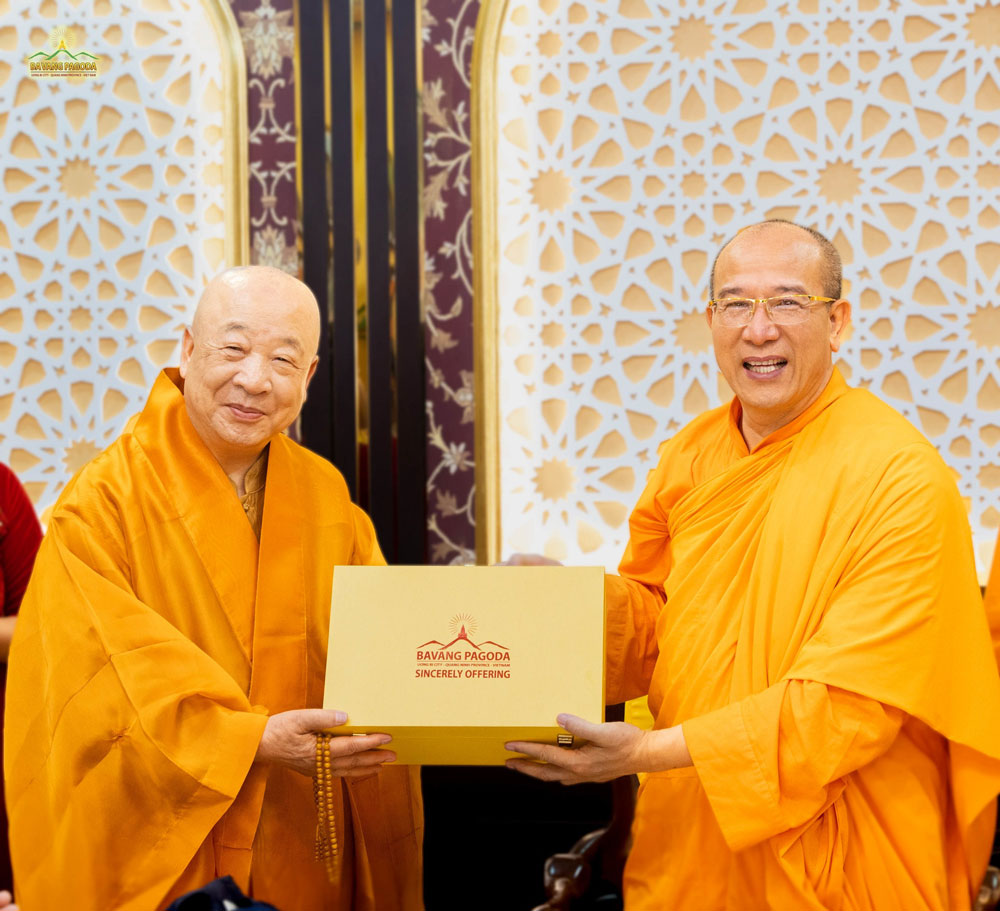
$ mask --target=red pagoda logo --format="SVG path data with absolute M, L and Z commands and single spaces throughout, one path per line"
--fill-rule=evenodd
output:
M 450 622 L 452 638 L 446 642 L 439 639 L 431 639 L 416 647 L 416 676 L 430 678 L 481 679 L 510 679 L 510 651 L 508 647 L 490 639 L 477 642 L 472 638 L 479 628 L 476 619 L 468 614 L 461 613 L 452 617 Z

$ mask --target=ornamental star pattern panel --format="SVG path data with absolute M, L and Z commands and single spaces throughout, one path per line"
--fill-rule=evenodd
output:
M 697 414 L 731 397 L 716 368 L 703 312 L 710 264 L 720 244 L 744 224 L 768 217 L 787 218 L 817 227 L 833 240 L 843 257 L 854 314 L 853 333 L 838 362 L 849 381 L 869 388 L 920 427 L 954 469 L 974 527 L 980 572 L 987 571 L 1000 519 L 1000 201 L 1000 2 L 801 2 L 604 0 L 509 0 L 499 38 L 496 103 L 501 519 L 501 551 L 538 551 L 569 562 L 616 565 L 627 539 L 627 516 L 656 460 L 658 444 Z
M 51 505 L 70 476 L 119 434 L 126 419 L 139 410 L 160 367 L 175 363 L 180 333 L 206 280 L 224 263 L 222 48 L 203 6 L 178 0 L 146 0 L 138 4 L 102 0 L 81 4 L 0 0 L 0 173 L 5 195 L 0 221 L 0 457 L 16 471 L 39 509 Z M 100 57 L 96 78 L 38 79 L 28 76 L 25 57 L 47 47 L 51 30 L 68 31 L 77 46 Z

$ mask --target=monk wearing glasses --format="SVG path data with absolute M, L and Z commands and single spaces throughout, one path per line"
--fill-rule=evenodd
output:
M 850 304 L 842 298 L 840 258 L 831 243 L 816 230 L 772 220 L 742 230 L 722 248 L 714 264 L 707 317 L 720 370 L 735 393 L 732 403 L 699 416 L 669 441 L 630 519 L 630 539 L 617 576 L 607 576 L 607 702 L 648 695 L 654 730 L 560 716 L 560 723 L 588 744 L 575 750 L 512 742 L 510 766 L 538 778 L 569 783 L 643 773 L 624 884 L 626 911 L 773 909 L 867 911 L 970 908 L 989 858 L 1000 782 L 1000 685 L 986 612 L 977 585 L 969 524 L 953 476 L 932 445 L 899 414 L 864 389 L 850 387 L 833 362 L 850 320 Z

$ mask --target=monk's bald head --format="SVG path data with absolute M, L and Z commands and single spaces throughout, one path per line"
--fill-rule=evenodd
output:
M 763 241 L 784 246 L 798 245 L 806 256 L 817 256 L 822 270 L 822 294 L 833 299 L 840 299 L 842 291 L 842 267 L 840 255 L 832 243 L 820 231 L 783 219 L 771 219 L 744 227 L 722 245 L 715 258 L 710 275 L 710 298 L 715 299 L 717 267 L 720 261 L 730 248 L 759 241 Z
M 272 308 L 276 316 L 284 319 L 301 334 L 300 342 L 308 355 L 315 355 L 318 350 L 320 334 L 320 315 L 317 301 L 308 287 L 296 278 L 281 270 L 270 266 L 253 265 L 229 268 L 213 278 L 206 287 L 199 301 L 192 319 L 191 332 L 197 338 L 209 327 L 215 327 L 220 320 L 224 321 L 243 305 L 255 304 L 257 308 Z
M 209 282 L 198 304 L 191 325 L 182 338 L 180 369 L 186 407 L 193 426 L 228 474 L 232 466 L 244 471 L 273 437 L 288 428 L 299 413 L 319 358 L 320 316 L 316 299 L 304 284 L 280 270 L 264 266 L 250 266 L 227 270 Z

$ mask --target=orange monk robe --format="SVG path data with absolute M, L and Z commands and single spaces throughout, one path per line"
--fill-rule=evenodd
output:
M 986 612 L 992 628 L 994 651 L 999 663 L 1000 661 L 1000 534 L 998 537 L 984 599 Z
M 967 909 L 987 863 L 1000 784 L 1000 684 L 975 576 L 969 527 L 954 481 L 933 447 L 899 415 L 864 390 L 849 389 L 837 371 L 821 396 L 805 413 L 749 451 L 739 432 L 739 403 L 706 413 L 669 441 L 631 519 L 631 538 L 618 577 L 608 577 L 608 701 L 647 693 L 658 729 L 681 723 L 694 767 L 649 775 L 640 790 L 625 883 L 627 911 L 659 909 L 868 909 Z
M 175 370 L 160 375 L 144 410 L 109 449 L 82 470 L 55 507 L 24 604 L 11 657 L 5 754 L 15 879 L 20 906 L 28 911 L 62 908 L 149 911 L 220 875 L 228 874 L 257 897 L 291 909 L 421 909 L 420 848 L 423 824 L 417 768 L 396 767 L 346 784 L 337 794 L 340 878 L 333 886 L 313 855 L 316 821 L 311 779 L 280 767 L 252 763 L 269 712 L 321 706 L 333 566 L 383 562 L 368 518 L 350 503 L 344 480 L 331 465 L 280 435 L 270 442 L 260 546 L 229 480 L 195 432 L 186 414 Z

